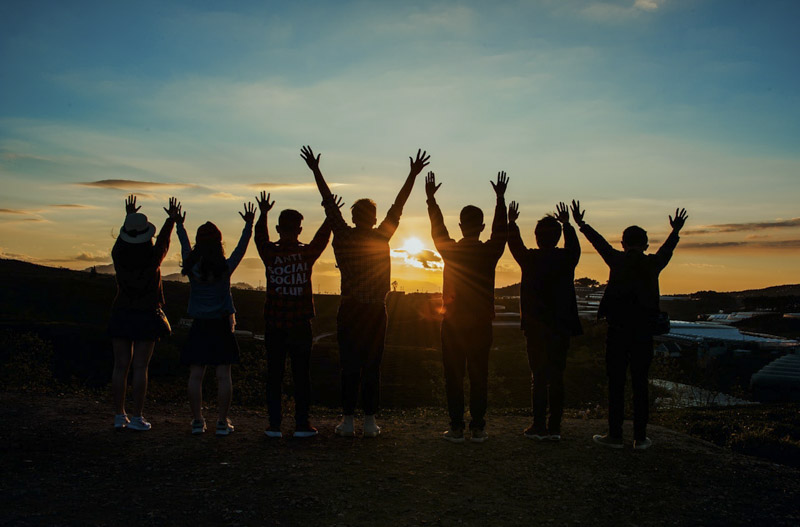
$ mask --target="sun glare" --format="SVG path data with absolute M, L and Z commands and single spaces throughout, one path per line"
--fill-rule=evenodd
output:
M 405 240 L 403 245 L 402 250 L 406 251 L 409 255 L 415 255 L 424 250 L 424 246 L 422 241 L 418 238 L 412 237 Z

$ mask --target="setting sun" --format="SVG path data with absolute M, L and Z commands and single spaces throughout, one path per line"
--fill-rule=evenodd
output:
M 412 237 L 405 240 L 403 245 L 401 249 L 405 251 L 410 255 L 415 255 L 421 252 L 425 248 L 423 243 L 418 237 Z

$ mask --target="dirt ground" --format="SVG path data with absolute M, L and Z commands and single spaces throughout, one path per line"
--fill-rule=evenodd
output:
M 529 418 L 495 411 L 488 416 L 489 441 L 482 444 L 450 444 L 439 438 L 447 423 L 443 410 L 385 411 L 379 420 L 384 432 L 376 439 L 334 437 L 335 411 L 316 408 L 314 423 L 322 432 L 317 438 L 268 440 L 263 433 L 267 418 L 263 412 L 235 408 L 231 416 L 237 431 L 229 437 L 191 436 L 186 406 L 150 405 L 145 413 L 154 426 L 150 432 L 113 432 L 109 402 L 72 395 L 57 397 L 0 393 L 0 438 L 3 446 L 0 456 L 5 475 L 0 482 L 0 525 L 376 525 L 800 525 L 800 470 L 736 454 L 662 427 L 650 427 L 654 445 L 649 451 L 606 450 L 591 443 L 591 434 L 604 431 L 604 422 L 595 420 L 566 420 L 561 443 L 538 443 L 521 436 Z M 284 424 L 284 435 L 292 433 L 292 418 Z

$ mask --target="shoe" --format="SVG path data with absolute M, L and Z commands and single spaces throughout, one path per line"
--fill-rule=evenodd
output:
M 484 429 L 476 429 L 471 431 L 471 435 L 470 440 L 471 442 L 480 443 L 484 442 L 488 439 L 488 435 Z
M 335 428 L 335 435 L 342 437 L 354 437 L 355 433 L 354 431 L 353 416 L 344 416 L 342 420 Z
M 643 440 L 634 440 L 633 447 L 636 450 L 645 450 L 652 446 L 652 440 L 648 437 L 647 437 Z
M 127 414 L 116 414 L 114 417 L 114 426 L 115 430 L 120 431 L 126 428 L 130 421 L 128 418 Z
M 465 439 L 464 434 L 462 429 L 455 429 L 451 428 L 443 433 L 443 439 L 450 442 L 457 443 L 464 443 Z
M 550 434 L 547 438 L 547 440 L 554 442 L 558 442 L 562 440 L 560 433 L 556 433 L 554 434 Z
M 381 428 L 376 424 L 374 414 L 373 416 L 367 415 L 365 418 L 363 436 L 366 438 L 373 438 L 378 436 L 381 432 Z
M 270 426 L 266 431 L 265 429 L 265 435 L 270 438 L 282 438 L 282 433 L 279 427 L 274 426 Z
M 141 431 L 147 431 L 151 429 L 151 424 L 144 419 L 143 416 L 133 416 L 130 421 L 127 425 L 127 428 L 134 430 Z
M 193 419 L 191 423 L 191 433 L 194 435 L 198 435 L 204 433 L 206 430 L 206 423 L 205 419 Z
M 523 431 L 524 436 L 530 439 L 541 441 L 549 439 L 549 435 L 545 432 L 541 430 L 536 430 L 532 425 Z
M 592 439 L 596 443 L 604 446 L 609 448 L 618 449 L 623 449 L 623 442 L 621 438 L 614 438 L 607 435 L 594 435 Z
M 318 430 L 308 424 L 303 425 L 297 425 L 294 433 L 292 437 L 299 438 L 309 438 L 318 435 Z
M 226 436 L 233 432 L 234 432 L 234 427 L 231 422 L 230 419 L 226 418 L 225 421 L 218 420 L 216 426 L 216 436 Z

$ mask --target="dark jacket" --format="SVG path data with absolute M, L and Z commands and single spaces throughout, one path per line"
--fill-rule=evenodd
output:
M 442 213 L 435 200 L 428 200 L 428 210 L 432 228 L 432 236 L 436 248 L 444 260 L 443 283 L 443 309 L 445 318 L 457 318 L 481 321 L 491 321 L 495 317 L 494 302 L 495 268 L 504 251 L 507 238 L 507 218 L 504 198 L 498 197 L 496 206 L 490 239 L 485 243 L 478 240 L 463 238 L 457 242 L 451 238 L 444 223 Z
M 139 262 L 128 261 L 123 255 L 126 251 L 125 245 L 132 245 L 118 237 L 111 252 L 115 270 L 118 290 L 111 309 L 131 309 L 147 311 L 162 307 L 165 303 L 161 278 L 160 266 L 169 249 L 170 239 L 174 224 L 173 220 L 167 217 L 153 245 L 148 248 L 147 257 Z
M 609 267 L 609 280 L 598 310 L 598 318 L 605 318 L 611 326 L 624 327 L 635 327 L 646 323 L 648 319 L 660 311 L 659 275 L 669 262 L 680 237 L 674 230 L 654 255 L 631 251 L 626 252 L 614 249 L 603 237 L 587 224 L 583 224 L 581 230 Z
M 517 223 L 510 223 L 508 230 L 509 234 L 508 243 L 509 249 L 522 270 L 520 304 L 522 329 L 528 331 L 534 323 L 539 323 L 553 331 L 575 336 L 583 333 L 579 319 L 574 284 L 574 271 L 580 258 L 581 251 L 575 229 L 568 223 L 563 226 L 564 248 L 527 249 L 522 241 Z

